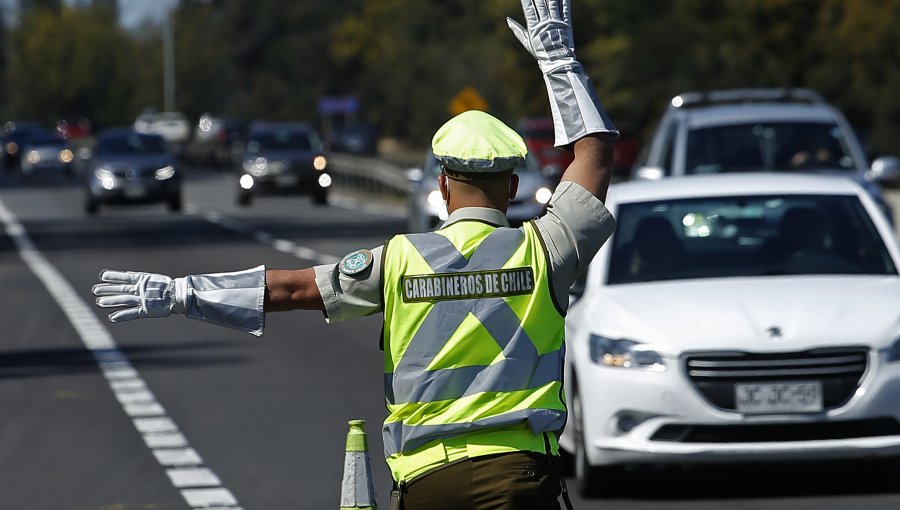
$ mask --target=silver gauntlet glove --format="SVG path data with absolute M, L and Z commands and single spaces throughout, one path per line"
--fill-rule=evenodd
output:
M 565 147 L 589 134 L 606 132 L 618 137 L 619 133 L 612 124 L 596 94 L 590 79 L 575 55 L 569 0 L 522 0 L 527 29 L 508 17 L 506 22 L 515 36 L 531 55 L 535 57 L 543 74 L 548 91 L 555 133 L 555 146 Z
M 164 275 L 139 272 L 104 270 L 100 275 L 101 283 L 94 286 L 92 292 L 97 298 L 97 305 L 104 308 L 122 308 L 108 315 L 111 322 L 120 322 L 143 318 L 165 317 L 171 314 L 183 314 L 192 319 L 216 324 L 260 336 L 264 328 L 265 266 L 237 272 L 188 276 L 174 279 Z

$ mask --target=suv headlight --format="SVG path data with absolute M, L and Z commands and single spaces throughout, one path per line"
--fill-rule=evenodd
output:
M 170 165 L 160 168 L 155 171 L 155 179 L 161 181 L 166 180 L 172 178 L 175 174 L 175 168 L 171 165 Z
M 652 349 L 649 345 L 626 339 L 612 339 L 596 335 L 590 335 L 590 358 L 597 364 L 610 367 L 640 369 L 656 371 L 664 371 L 667 367 L 659 353 Z
M 552 197 L 554 193 L 549 188 L 545 187 L 541 187 L 536 191 L 535 196 L 535 200 L 539 203 L 543 205 L 548 204 Z
M 314 157 L 313 164 L 314 170 L 320 171 L 324 171 L 326 168 L 328 163 L 326 158 L 321 155 Z

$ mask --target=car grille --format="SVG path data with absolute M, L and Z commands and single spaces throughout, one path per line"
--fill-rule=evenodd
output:
M 824 408 L 831 409 L 845 404 L 853 394 L 866 370 L 868 359 L 868 348 L 840 348 L 788 353 L 748 353 L 736 352 L 692 353 L 685 357 L 685 367 L 690 380 L 710 403 L 721 409 L 736 410 L 735 384 L 743 383 L 785 382 L 794 381 L 820 381 L 822 385 Z
M 835 440 L 900 435 L 900 423 L 891 418 L 875 418 L 873 419 L 807 423 L 750 424 L 722 425 L 695 425 L 671 424 L 660 427 L 650 439 L 654 441 L 689 443 L 737 443 Z

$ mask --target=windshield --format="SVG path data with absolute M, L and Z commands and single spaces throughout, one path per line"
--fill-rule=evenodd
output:
M 618 284 L 663 280 L 774 275 L 824 275 L 845 274 L 894 275 L 897 271 L 879 233 L 856 196 L 832 195 L 780 195 L 776 196 L 720 197 L 625 204 L 620 206 L 617 216 L 618 226 L 614 238 L 609 267 L 608 284 Z
M 119 136 L 103 138 L 99 141 L 96 149 L 96 153 L 101 154 L 126 155 L 151 154 L 161 154 L 166 152 L 166 146 L 164 141 L 161 137 L 135 134 L 128 136 Z
M 315 134 L 307 130 L 287 129 L 282 130 L 278 130 L 259 132 L 254 133 L 247 147 L 248 152 L 252 153 L 256 153 L 262 150 L 282 150 L 309 151 L 319 146 L 319 141 Z
M 782 122 L 776 123 L 757 123 L 715 126 L 691 129 L 688 134 L 685 161 L 686 174 L 703 174 L 751 171 L 793 171 L 834 169 L 853 170 L 856 165 L 848 149 L 842 130 L 835 123 L 809 122 Z

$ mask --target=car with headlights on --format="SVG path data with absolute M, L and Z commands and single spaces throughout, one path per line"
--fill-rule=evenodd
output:
M 408 230 L 412 232 L 432 231 L 448 218 L 448 212 L 438 186 L 438 177 L 441 172 L 440 163 L 429 149 L 426 155 L 424 168 L 410 170 L 407 175 L 410 182 L 407 205 Z M 542 214 L 551 198 L 555 184 L 553 178 L 543 174 L 536 157 L 529 153 L 524 162 L 515 168 L 515 172 L 519 177 L 517 196 L 510 201 L 507 214 L 511 224 L 519 225 Z
M 900 160 L 896 157 L 881 157 L 869 164 L 857 136 L 841 112 L 811 89 L 788 89 L 742 89 L 684 93 L 673 97 L 649 144 L 632 171 L 632 178 L 656 180 L 664 177 L 741 172 L 786 172 L 842 175 L 855 180 L 870 193 L 893 223 L 892 209 L 883 197 L 879 184 L 900 185 Z
M 120 204 L 165 203 L 170 211 L 182 210 L 181 188 L 182 174 L 175 156 L 164 139 L 160 135 L 139 133 L 129 129 L 113 129 L 100 133 L 87 163 L 85 187 L 85 211 L 89 214 L 95 214 L 101 204 Z
M 316 131 L 306 122 L 285 122 L 277 123 L 267 122 L 251 124 L 240 162 L 238 204 L 244 206 L 250 205 L 254 196 L 262 193 L 281 192 L 310 194 L 315 204 L 326 204 L 333 177 L 328 172 L 328 161 L 321 141 Z
M 67 141 L 57 134 L 49 132 L 36 132 L 22 142 L 21 150 L 23 155 L 19 167 L 22 178 L 29 179 L 37 175 L 55 176 L 64 175 L 68 177 L 72 177 L 72 164 L 75 156 Z
M 759 173 L 688 177 L 658 181 L 635 181 L 611 186 L 607 206 L 617 219 L 618 229 L 589 265 L 581 296 L 571 303 L 566 320 L 568 425 L 560 441 L 564 449 L 572 453 L 579 491 L 586 495 L 612 489 L 624 466 L 900 457 L 900 255 L 890 224 L 869 194 L 851 179 L 828 176 Z

